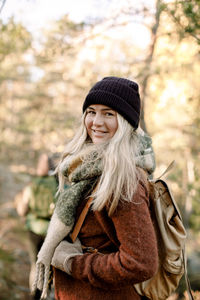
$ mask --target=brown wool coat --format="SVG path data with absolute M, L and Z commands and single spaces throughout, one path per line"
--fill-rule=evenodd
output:
M 133 284 L 149 279 L 155 274 L 158 264 L 158 257 L 156 239 L 151 219 L 150 217 L 147 182 L 143 180 L 139 182 L 137 190 L 131 203 L 126 202 L 122 202 L 118 205 L 117 209 L 111 218 L 108 217 L 106 209 L 99 212 L 89 211 L 80 233 L 79 237 L 83 245 L 97 248 L 100 253 L 86 253 L 73 258 L 72 267 L 72 276 L 68 276 L 67 274 L 55 268 L 55 292 L 57 300 L 137 300 L 141 299 L 134 289 Z M 77 212 L 77 217 L 84 206 L 83 202 Z

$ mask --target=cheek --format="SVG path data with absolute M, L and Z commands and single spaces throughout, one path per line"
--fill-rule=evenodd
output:
M 111 129 L 113 136 L 115 134 L 118 128 L 118 122 L 116 119 L 111 125 Z
M 90 129 L 92 123 L 91 119 L 87 116 L 86 115 L 84 123 L 87 131 Z

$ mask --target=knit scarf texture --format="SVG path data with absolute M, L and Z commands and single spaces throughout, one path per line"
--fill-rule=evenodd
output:
M 102 172 L 102 162 L 100 158 L 94 160 L 98 156 L 96 152 L 88 154 L 93 157 L 94 157 L 93 161 L 83 161 L 78 157 L 63 171 L 64 175 L 67 176 L 71 184 L 68 188 L 61 192 L 61 193 L 56 204 L 55 212 L 56 212 L 59 218 L 65 225 L 69 226 L 73 225 L 75 217 L 76 209 L 82 199 L 84 199 L 91 194 Z

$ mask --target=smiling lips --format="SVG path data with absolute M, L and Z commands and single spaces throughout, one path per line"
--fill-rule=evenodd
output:
M 92 129 L 93 132 L 95 136 L 102 136 L 107 133 L 106 131 L 96 130 L 97 129 Z

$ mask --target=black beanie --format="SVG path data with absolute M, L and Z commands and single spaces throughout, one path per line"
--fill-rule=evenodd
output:
M 116 111 L 120 114 L 136 129 L 137 129 L 139 123 L 140 113 L 140 100 L 138 84 L 130 80 L 124 78 L 114 77 L 105 77 L 94 85 L 89 92 L 83 104 L 83 113 L 87 107 L 93 104 L 100 104 L 105 105 L 111 108 Z

